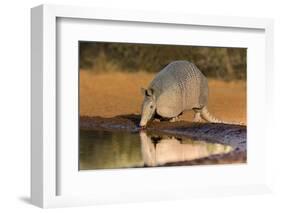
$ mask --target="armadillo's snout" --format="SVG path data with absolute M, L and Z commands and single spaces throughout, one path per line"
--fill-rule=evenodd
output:
M 143 129 L 146 127 L 147 123 L 147 121 L 146 121 L 142 118 L 140 122 L 139 127 Z
M 142 119 L 139 124 L 139 128 L 141 129 L 145 129 L 147 125 L 147 122 L 144 122 Z
M 146 123 L 140 122 L 139 126 L 141 129 L 145 129 L 146 127 Z

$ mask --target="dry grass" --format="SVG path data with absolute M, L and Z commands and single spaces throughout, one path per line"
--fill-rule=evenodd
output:
M 155 74 L 152 74 L 144 72 L 131 73 L 121 72 L 115 72 L 97 73 L 81 70 L 80 73 L 80 115 L 111 117 L 123 114 L 139 114 L 142 101 L 143 98 L 140 91 L 140 87 L 147 87 L 149 83 L 153 78 Z M 241 122 L 246 123 L 246 83 L 243 81 L 226 82 L 212 79 L 209 82 L 209 102 L 208 107 L 210 112 L 217 117 L 223 120 Z M 185 113 L 182 119 L 189 120 L 192 118 L 192 113 Z

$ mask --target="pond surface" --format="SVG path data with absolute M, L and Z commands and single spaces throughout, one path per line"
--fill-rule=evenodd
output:
M 161 135 L 149 134 L 143 131 L 134 133 L 122 132 L 115 132 L 95 130 L 80 130 L 79 154 L 80 166 L 80 170 L 108 169 L 127 168 L 155 167 L 160 166 L 164 166 L 169 163 L 185 162 L 208 157 L 213 155 L 230 153 L 233 149 L 231 146 L 217 143 L 213 143 L 201 140 L 193 140 L 189 138 L 181 137 L 177 137 L 166 135 Z

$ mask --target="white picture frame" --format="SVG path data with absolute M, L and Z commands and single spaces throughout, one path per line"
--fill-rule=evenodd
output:
M 269 146 L 271 118 L 265 116 L 265 109 L 273 102 L 271 92 L 273 88 L 272 82 L 273 74 L 273 21 L 269 19 L 206 16 L 200 15 L 155 13 L 146 11 L 128 11 L 68 6 L 42 5 L 31 9 L 31 39 L 32 43 L 31 50 L 32 61 L 31 80 L 32 84 L 31 123 L 31 197 L 32 203 L 43 208 L 82 205 L 89 205 L 102 203 L 135 202 L 149 200 L 182 199 L 192 197 L 217 195 L 219 196 L 271 192 L 271 175 L 268 154 L 264 148 Z M 176 27 L 192 27 L 209 31 L 209 37 L 215 38 L 211 31 L 220 31 L 228 34 L 235 32 L 246 31 L 244 44 L 242 36 L 240 41 L 235 41 L 235 35 L 233 35 L 233 42 L 225 44 L 247 46 L 249 41 L 253 40 L 250 59 L 253 63 L 256 58 L 261 59 L 255 64 L 249 62 L 248 95 L 248 126 L 249 130 L 248 140 L 257 142 L 255 146 L 249 145 L 248 149 L 250 160 L 246 166 L 240 165 L 226 166 L 216 170 L 215 166 L 200 168 L 189 168 L 186 174 L 187 169 L 180 168 L 140 169 L 129 172 L 124 173 L 119 170 L 102 173 L 84 172 L 80 180 L 88 183 L 95 178 L 104 182 L 91 188 L 84 185 L 79 185 L 71 171 L 72 164 L 65 159 L 78 160 L 74 158 L 67 158 L 61 157 L 62 151 L 66 157 L 72 154 L 73 144 L 77 143 L 77 137 L 72 138 L 67 152 L 64 145 L 56 142 L 61 139 L 57 121 L 63 122 L 58 110 L 60 102 L 72 103 L 58 95 L 58 90 L 66 91 L 61 85 L 65 75 L 58 76 L 57 70 L 64 66 L 60 59 L 58 51 L 64 51 L 60 45 L 59 34 L 63 29 L 69 36 L 70 40 L 84 35 L 75 32 L 75 27 L 80 27 L 71 23 L 76 20 L 92 22 L 98 20 L 101 26 L 108 21 L 113 25 L 118 22 L 118 27 L 130 23 L 128 27 L 140 24 L 144 27 L 151 24 L 158 27 L 165 27 L 166 32 Z M 151 188 L 153 192 L 147 193 L 146 183 L 150 180 L 144 178 L 137 189 L 133 190 L 131 184 L 124 190 L 117 188 L 113 190 L 104 190 L 107 186 L 114 187 L 109 182 L 110 175 L 119 175 L 125 180 L 119 180 L 121 186 L 131 178 L 142 176 L 147 177 L 148 173 L 152 173 L 151 180 L 159 177 L 164 179 Z M 224 174 L 219 176 L 218 182 L 212 184 L 207 181 L 202 185 L 202 177 L 206 178 L 206 172 L 211 172 L 220 171 Z M 180 175 L 198 180 L 191 184 L 182 185 L 182 180 L 175 180 Z M 210 41 L 209 46 L 219 46 L 223 45 L 224 40 L 221 36 L 219 40 Z M 75 78 L 70 77 L 67 82 L 73 82 L 68 89 L 75 91 L 76 87 Z M 262 127 L 258 124 L 257 119 L 263 120 L 263 125 L 266 125 L 267 132 L 258 130 Z M 70 116 L 69 122 L 77 123 L 77 114 Z M 235 173 L 242 178 L 236 180 L 226 175 Z M 203 46 L 198 37 L 190 43 Z M 254 41 L 260 45 L 261 51 L 253 51 L 256 45 Z M 258 91 L 262 97 L 258 100 L 254 95 Z M 257 32 L 257 36 L 246 38 L 249 34 Z M 223 181 L 222 176 L 228 177 L 232 184 L 227 181 Z M 262 84 L 257 91 L 253 90 L 258 83 Z M 169 176 L 171 182 L 167 185 L 165 176 Z M 253 69 L 257 70 L 257 76 L 253 76 Z M 122 39 L 122 33 L 120 38 L 116 35 L 116 41 Z M 67 20 L 67 26 L 63 25 L 62 21 Z M 152 36 L 147 36 L 148 41 L 152 40 Z M 95 191 L 94 195 L 86 191 Z M 65 186 L 62 194 L 61 185 Z M 251 182 L 254 175 L 258 176 Z M 68 64 L 74 66 L 77 62 Z M 173 184 L 178 181 L 181 185 Z M 75 106 L 70 113 L 76 110 Z M 173 42 L 171 41 L 158 41 L 161 42 Z M 71 193 L 73 191 L 80 193 Z M 217 177 L 209 175 L 213 178 Z

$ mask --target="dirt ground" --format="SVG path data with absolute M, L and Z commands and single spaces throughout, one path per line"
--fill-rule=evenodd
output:
M 108 118 L 119 115 L 140 114 L 141 105 L 143 98 L 140 91 L 141 87 L 146 88 L 155 75 L 153 74 L 143 72 L 133 73 L 116 72 L 108 73 L 97 73 L 81 70 L 80 73 L 80 116 L 98 116 Z M 229 121 L 246 123 L 246 81 L 236 81 L 228 82 L 217 80 L 209 79 L 209 102 L 208 106 L 209 110 L 213 115 L 222 120 Z M 188 121 L 192 120 L 193 113 L 191 112 L 183 114 L 182 119 Z

